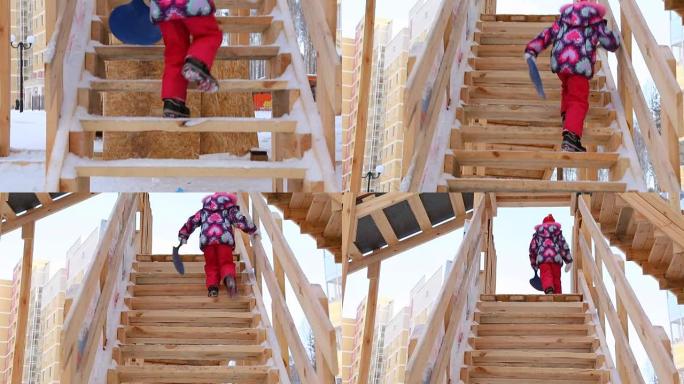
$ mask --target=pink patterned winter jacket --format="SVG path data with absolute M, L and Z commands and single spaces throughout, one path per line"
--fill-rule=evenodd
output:
M 550 27 L 544 30 L 526 46 L 525 52 L 536 57 L 553 42 L 553 47 L 551 57 L 551 69 L 553 73 L 581 75 L 591 79 L 594 74 L 594 67 L 596 60 L 597 49 L 599 45 L 608 50 L 614 52 L 620 47 L 620 41 L 618 35 L 607 28 L 607 22 L 604 18 L 606 11 L 602 4 L 585 2 L 564 5 L 560 10 L 561 14 L 559 19 Z
M 207 245 L 219 244 L 223 244 L 235 247 L 234 233 L 232 227 L 235 226 L 241 230 L 249 234 L 253 234 L 257 231 L 257 227 L 241 213 L 235 196 L 227 193 L 217 193 L 207 196 L 203 200 L 203 208 L 190 217 L 186 223 L 182 226 L 177 237 L 184 245 L 197 227 L 201 226 L 200 243 L 200 247 L 203 251 Z
M 531 266 L 536 267 L 544 263 L 555 263 L 563 265 L 563 261 L 569 264 L 573 261 L 569 247 L 562 233 L 561 224 L 554 222 L 550 222 L 535 226 L 535 232 L 532 237 L 529 248 L 529 255 Z
M 150 5 L 150 17 L 153 23 L 182 19 L 195 16 L 206 16 L 213 15 L 216 10 L 214 0 L 151 0 Z

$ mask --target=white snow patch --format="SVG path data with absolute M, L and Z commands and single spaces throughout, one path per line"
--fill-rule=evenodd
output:
M 16 152 L 12 151 L 9 158 L 0 158 L 0 190 L 6 192 L 42 192 L 44 189 L 45 170 L 44 165 L 45 151 L 20 151 Z
M 45 150 L 46 144 L 46 115 L 45 111 L 34 111 L 26 110 L 22 113 L 12 109 L 10 124 L 10 145 L 13 150 Z

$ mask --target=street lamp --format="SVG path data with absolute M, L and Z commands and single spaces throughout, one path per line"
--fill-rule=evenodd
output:
M 35 41 L 34 36 L 28 36 L 26 42 L 16 42 L 16 36 L 12 33 L 10 40 L 11 46 L 19 51 L 19 58 L 20 92 L 19 111 L 23 113 L 24 105 L 24 78 L 23 69 L 24 71 L 23 62 L 23 51 L 31 48 Z
M 364 179 L 368 179 L 367 184 L 367 192 L 370 192 L 370 188 L 371 180 L 378 179 L 384 171 L 384 167 L 382 165 L 378 165 L 375 170 L 375 172 L 369 170 L 364 178 Z

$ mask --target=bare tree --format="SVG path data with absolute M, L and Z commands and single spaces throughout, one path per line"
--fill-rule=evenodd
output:
M 655 171 L 644 139 L 638 121 L 634 118 L 634 130 L 633 139 L 639 162 L 644 172 L 645 180 L 647 187 L 653 191 L 658 190 L 658 184 Z M 656 88 L 651 84 L 647 89 L 648 104 L 657 128 L 659 134 L 662 134 L 662 110 L 660 96 Z
M 301 0 L 288 0 L 288 5 L 293 18 L 299 47 L 304 59 L 308 75 L 309 74 L 316 74 L 317 70 L 316 65 L 317 55 L 311 39 L 308 30 L 301 6 Z

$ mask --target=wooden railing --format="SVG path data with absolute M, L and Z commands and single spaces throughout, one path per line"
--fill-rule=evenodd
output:
M 657 181 L 662 191 L 667 192 L 672 205 L 678 206 L 681 187 L 679 148 L 678 138 L 684 136 L 684 94 L 676 78 L 675 60 L 668 46 L 659 46 L 635 0 L 621 0 L 619 12 L 621 33 L 623 46 L 616 52 L 618 76 L 617 86 L 619 99 L 613 94 L 613 102 L 620 107 L 631 134 L 635 134 L 632 116 L 636 116 L 640 132 L 646 144 L 655 172 Z M 637 43 L 660 96 L 662 108 L 662 132 L 659 131 L 641 87 L 639 79 L 636 74 L 632 58 L 632 41 L 633 37 Z M 619 31 L 616 19 L 617 13 L 613 11 L 608 0 L 599 0 L 608 9 L 607 16 L 612 29 Z M 611 71 L 606 55 L 602 53 L 601 58 L 605 72 Z
M 669 351 L 665 347 L 666 335 L 651 323 L 624 273 L 624 265 L 622 260 L 614 254 L 591 213 L 589 196 L 583 196 L 578 199 L 577 205 L 576 230 L 577 238 L 573 239 L 576 264 L 576 285 L 586 298 L 596 305 L 598 321 L 596 325 L 601 332 L 602 344 L 605 344 L 605 320 L 607 320 L 615 340 L 616 371 L 622 383 L 643 383 L 647 382 L 639 370 L 629 339 L 629 321 L 633 324 L 657 376 L 659 383 L 680 384 L 679 375 Z M 615 288 L 617 308 L 613 304 L 605 284 L 603 274 L 604 268 L 608 273 Z
M 62 330 L 61 343 L 62 382 L 74 384 L 90 384 L 94 363 L 100 347 L 111 347 L 109 337 L 116 337 L 115 331 L 112 335 L 107 331 L 112 328 L 108 323 L 119 319 L 108 319 L 107 314 L 116 292 L 121 290 L 127 283 L 127 278 L 122 282 L 122 269 L 127 268 L 125 263 L 132 263 L 136 250 L 136 215 L 142 202 L 138 194 L 121 194 L 117 200 L 104 232 L 97 247 L 94 259 L 80 287 L 79 292 L 65 317 L 65 322 Z M 142 239 L 145 235 L 141 234 L 138 238 Z M 142 232 L 149 232 L 149 227 Z
M 450 367 L 451 356 L 456 343 L 458 332 L 468 332 L 468 326 L 472 321 L 473 308 L 480 295 L 478 282 L 483 248 L 489 239 L 483 236 L 483 228 L 488 219 L 490 212 L 487 203 L 488 198 L 480 196 L 480 200 L 475 205 L 471 221 L 454 261 L 451 271 L 446 279 L 439 297 L 425 327 L 425 332 L 410 355 L 406 373 L 407 383 L 414 384 L 430 383 L 435 384 L 445 382 L 458 382 L 460 377 L 446 377 L 453 373 L 458 374 L 459 370 L 454 367 Z M 463 352 L 465 341 L 459 347 L 459 353 Z M 434 356 L 435 350 L 439 352 Z
M 459 54 L 469 38 L 466 27 L 471 21 L 473 15 L 470 11 L 475 6 L 482 7 L 482 0 L 444 0 L 437 14 L 437 18 L 427 40 L 425 48 L 410 73 L 407 82 L 405 98 L 405 132 L 402 174 L 410 178 L 409 191 L 432 190 L 424 187 L 428 164 L 433 164 L 429 156 L 438 156 L 438 152 L 433 147 L 436 136 L 441 129 L 440 122 L 446 122 L 450 128 L 455 118 L 455 108 L 446 109 L 451 100 L 459 100 L 461 83 L 452 84 L 452 71 L 455 63 L 460 70 L 467 63 L 466 56 Z M 439 69 L 436 75 L 431 75 L 434 62 L 439 62 Z M 443 113 L 450 113 L 454 118 L 444 118 Z M 444 159 L 433 159 L 439 161 Z
M 240 205 L 244 214 L 252 217 L 254 222 L 262 224 L 273 247 L 273 265 L 272 265 L 260 240 L 253 240 L 251 246 L 244 235 L 238 243 L 239 250 L 251 256 L 251 260 L 244 260 L 255 269 L 255 288 L 262 291 L 261 282 L 264 282 L 272 300 L 272 322 L 276 337 L 272 344 L 277 345 L 281 356 L 284 360 L 288 360 L 288 350 L 292 357 L 299 376 L 303 384 L 333 383 L 338 370 L 336 331 L 329 318 L 327 311 L 327 299 L 321 287 L 310 283 L 301 268 L 281 229 L 281 223 L 275 218 L 262 195 L 257 193 L 248 195 L 240 195 Z M 287 304 L 285 295 L 286 279 L 291 285 L 311 327 L 315 339 L 317 360 L 315 369 L 310 361 Z M 253 203 L 251 215 L 247 209 L 249 200 Z
M 327 192 L 340 191 L 340 181 L 335 179 L 334 170 L 335 146 L 335 115 L 341 112 L 341 57 L 337 52 L 335 38 L 337 18 L 337 5 L 332 6 L 333 0 L 303 0 L 302 5 L 307 26 L 318 54 L 317 96 L 315 105 L 302 55 L 299 51 L 292 52 L 292 64 L 295 68 L 294 74 L 297 82 L 301 85 L 300 92 L 300 99 L 304 113 L 313 135 L 312 149 L 323 171 L 323 178 Z M 285 16 L 283 22 L 283 31 L 290 49 L 298 49 L 298 43 L 294 24 L 288 7 L 287 0 L 272 0 L 277 5 L 279 13 Z M 274 150 L 286 151 L 287 142 L 279 143 L 274 141 Z

